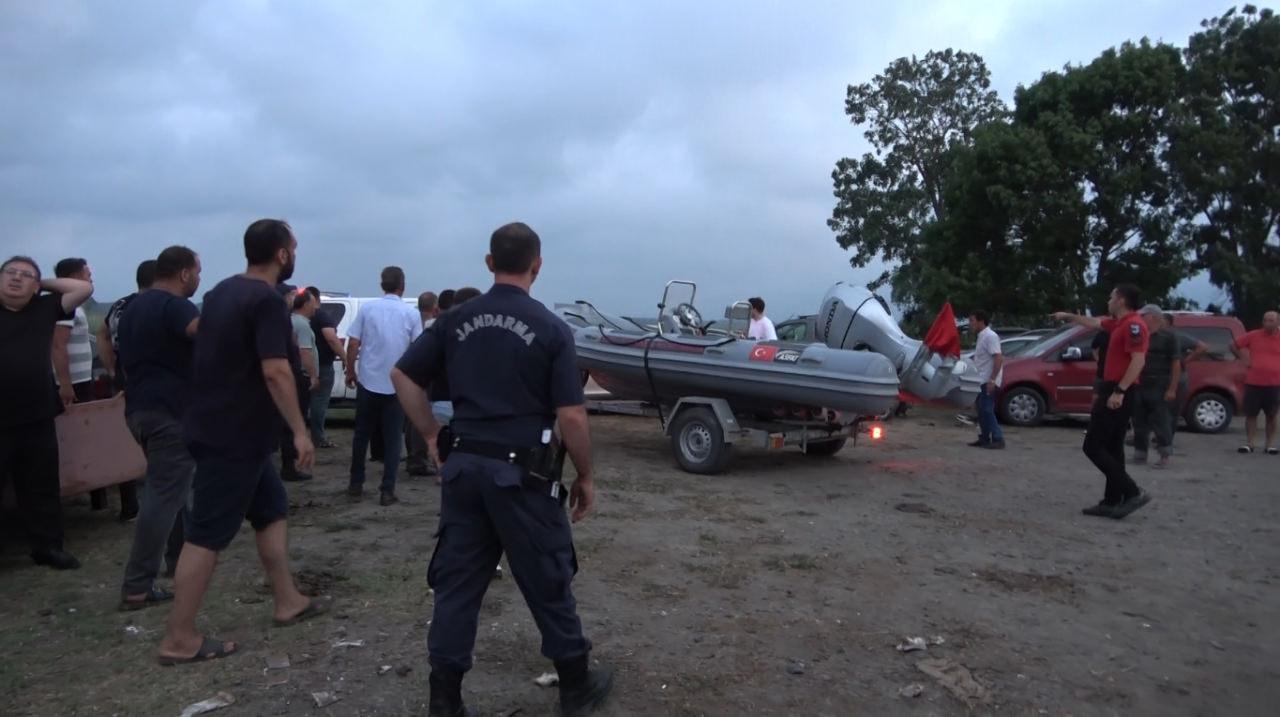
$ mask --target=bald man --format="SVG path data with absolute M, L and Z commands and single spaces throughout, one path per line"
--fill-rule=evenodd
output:
M 1280 410 L 1280 312 L 1270 311 L 1264 315 L 1263 328 L 1248 332 L 1232 345 L 1233 352 L 1248 364 L 1243 402 L 1246 419 L 1247 442 L 1238 449 L 1241 454 L 1252 454 L 1255 450 L 1256 445 L 1257 413 L 1262 412 L 1266 419 L 1266 453 L 1270 455 L 1280 454 L 1276 443 L 1277 423 L 1277 414 Z

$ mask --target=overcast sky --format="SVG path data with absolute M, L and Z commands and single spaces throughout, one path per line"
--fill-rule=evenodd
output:
M 546 303 L 584 298 L 616 313 L 651 313 L 668 278 L 696 279 L 704 314 L 717 314 L 732 300 L 762 294 L 775 318 L 815 310 L 824 291 L 837 280 L 868 281 L 879 269 L 852 270 L 825 223 L 834 204 L 830 174 L 836 159 L 865 152 L 865 142 L 842 110 L 847 84 L 865 82 L 897 57 L 951 47 L 983 54 L 1002 97 L 1065 63 L 1086 63 L 1107 47 L 1146 35 L 1182 46 L 1201 20 L 1227 9 L 1228 2 L 1077 0 L 938 2 L 350 2 L 5 0 L 0 15 L 0 254 L 31 253 L 49 270 L 64 255 L 89 258 L 103 301 L 129 291 L 136 263 L 172 243 L 186 244 L 203 255 L 205 288 L 243 267 L 242 232 L 251 219 L 267 216 L 289 219 L 300 241 L 298 279 L 328 290 L 375 295 L 381 266 L 404 266 L 411 292 L 489 283 L 482 261 L 490 231 L 509 220 L 528 221 L 543 237 L 546 266 L 534 294 Z M 1201 302 L 1219 298 L 1202 284 L 1189 290 Z

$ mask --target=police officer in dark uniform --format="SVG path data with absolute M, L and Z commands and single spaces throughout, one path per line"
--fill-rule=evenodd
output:
M 524 223 L 512 223 L 493 232 L 486 261 L 496 283 L 487 293 L 442 315 L 406 352 L 391 375 L 408 417 L 427 440 L 429 452 L 441 467 L 442 505 L 437 544 L 427 574 L 436 596 L 428 642 L 430 662 L 430 716 L 469 715 L 461 700 L 461 678 L 470 668 L 482 600 L 503 552 L 542 636 L 542 654 L 554 662 L 559 675 L 561 714 L 586 715 L 602 704 L 613 683 L 610 669 L 589 670 L 590 642 L 584 637 L 570 583 L 578 567 L 564 501 L 568 499 L 574 523 L 590 512 L 594 495 L 587 417 L 571 329 L 528 294 L 542 266 L 539 236 Z M 442 433 L 431 412 L 427 388 L 438 374 L 446 370 L 455 414 Z M 566 450 L 579 476 L 567 492 L 558 479 Z M 552 430 L 558 426 L 563 449 L 558 448 Z

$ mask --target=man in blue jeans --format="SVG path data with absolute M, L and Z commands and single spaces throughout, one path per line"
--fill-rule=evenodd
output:
M 360 309 L 348 332 L 346 384 L 357 389 L 356 424 L 354 433 L 348 495 L 353 498 L 362 497 L 365 478 L 365 460 L 374 426 L 380 426 L 384 447 L 380 505 L 388 506 L 399 502 L 395 489 L 402 444 L 404 415 L 391 380 L 391 370 L 410 345 L 423 331 L 422 320 L 417 310 L 403 301 L 405 275 L 401 267 L 389 266 L 382 271 L 381 284 L 384 295 L 380 300 L 365 303 Z
M 1002 382 L 1002 377 L 1004 357 L 1001 351 L 1001 341 L 997 333 L 990 328 L 988 315 L 983 311 L 975 311 L 970 313 L 969 322 L 970 330 L 976 334 L 977 341 L 973 360 L 982 384 L 976 404 L 980 429 L 979 438 L 969 446 L 991 449 L 1005 449 L 1005 443 L 1002 431 L 996 417 L 995 406 L 997 391 Z

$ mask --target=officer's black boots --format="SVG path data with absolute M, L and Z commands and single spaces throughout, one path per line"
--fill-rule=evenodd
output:
M 555 663 L 559 679 L 561 714 L 567 717 L 576 717 L 590 714 L 603 704 L 613 685 L 613 673 L 611 669 L 588 670 L 588 655 L 579 658 Z
M 461 695 L 461 685 L 462 677 L 461 673 L 433 668 L 429 678 L 430 691 L 429 704 L 429 717 L 477 717 L 477 714 L 464 706 Z

